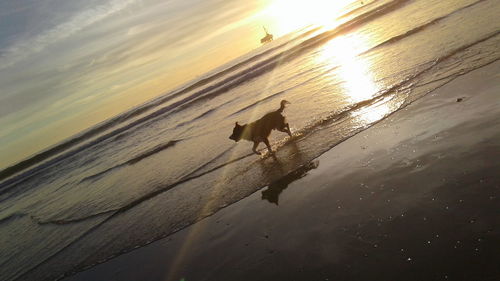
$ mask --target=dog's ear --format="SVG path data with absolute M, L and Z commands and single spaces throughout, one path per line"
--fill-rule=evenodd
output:
M 238 122 L 235 122 L 235 126 L 239 127 L 240 125 L 239 126 Z

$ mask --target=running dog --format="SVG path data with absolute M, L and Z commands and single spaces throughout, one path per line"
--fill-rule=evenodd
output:
M 285 100 L 281 100 L 280 107 L 278 110 L 268 113 L 258 120 L 248 124 L 240 125 L 236 121 L 232 135 L 228 138 L 237 142 L 242 139 L 254 142 L 252 151 L 260 156 L 261 153 L 256 150 L 257 147 L 260 142 L 264 142 L 268 149 L 269 153 L 273 153 L 268 138 L 272 130 L 275 129 L 279 131 L 286 132 L 291 138 L 292 136 L 289 125 L 285 120 L 285 118 L 282 114 L 286 104 L 290 103 Z

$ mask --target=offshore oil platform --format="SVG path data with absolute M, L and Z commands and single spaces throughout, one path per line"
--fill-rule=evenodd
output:
M 263 44 L 268 43 L 272 41 L 273 41 L 273 35 L 269 33 L 268 32 L 266 28 L 264 26 L 263 28 L 266 34 L 263 38 L 261 38 L 260 42 Z

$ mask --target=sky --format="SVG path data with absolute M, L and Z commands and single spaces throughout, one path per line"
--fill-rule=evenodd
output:
M 0 129 L 0 169 L 5 168 L 90 127 L 169 91 L 260 46 L 264 24 L 277 38 L 322 18 L 331 18 L 337 3 L 347 0 L 328 1 L 312 0 L 307 1 L 283 0 L 112 0 L 0 0 Z

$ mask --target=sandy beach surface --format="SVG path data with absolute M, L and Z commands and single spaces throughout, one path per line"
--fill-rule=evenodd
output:
M 165 238 L 67 278 L 65 280 L 264 280 L 500 280 L 500 203 L 500 61 L 460 77 L 335 147 L 314 161 L 277 182 L 193 225 Z

